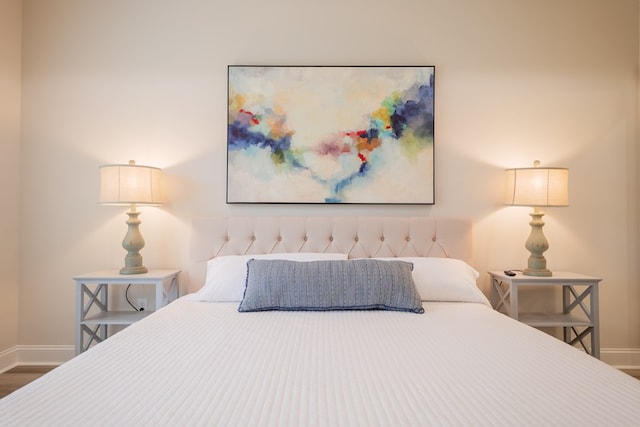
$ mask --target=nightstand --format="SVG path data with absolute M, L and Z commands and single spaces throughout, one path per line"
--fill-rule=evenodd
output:
M 86 350 L 94 343 L 98 343 L 106 339 L 108 335 L 107 326 L 112 325 L 120 325 L 127 326 L 151 314 L 154 310 L 136 311 L 110 311 L 108 301 L 109 287 L 114 286 L 128 286 L 153 285 L 155 288 L 155 311 L 178 297 L 179 277 L 180 270 L 151 270 L 143 274 L 121 275 L 118 270 L 102 270 L 91 273 L 80 275 L 73 278 L 76 284 L 76 355 Z
M 553 276 L 545 277 L 527 276 L 517 272 L 515 276 L 509 276 L 502 272 L 493 271 L 489 273 L 491 277 L 491 303 L 494 309 L 533 327 L 563 327 L 563 340 L 570 345 L 580 345 L 590 355 L 600 358 L 598 289 L 598 285 L 602 279 L 569 272 L 554 272 Z M 562 287 L 562 313 L 519 313 L 519 293 L 521 287 Z M 586 339 L 590 337 L 590 346 L 585 345 Z

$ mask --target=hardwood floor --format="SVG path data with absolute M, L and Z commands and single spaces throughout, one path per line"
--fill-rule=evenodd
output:
M 55 366 L 18 366 L 0 375 L 0 398 L 2 398 L 39 377 L 55 368 Z
M 2 398 L 39 377 L 55 368 L 55 366 L 18 366 L 0 375 L 0 398 Z M 640 369 L 636 369 L 634 370 L 621 370 L 639 380 L 640 380 Z
M 622 371 L 640 380 L 640 369 L 632 369 L 628 370 L 622 369 Z

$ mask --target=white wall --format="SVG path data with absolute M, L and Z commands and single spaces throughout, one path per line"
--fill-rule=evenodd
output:
M 24 0 L 23 95 L 21 273 L 19 312 L 19 343 L 29 346 L 73 343 L 74 296 L 72 275 L 104 267 L 119 268 L 124 254 L 119 244 L 125 231 L 125 210 L 97 205 L 98 165 L 131 160 L 164 168 L 168 177 L 171 203 L 162 209 L 143 208 L 142 230 L 148 245 L 143 251 L 146 266 L 188 268 L 188 225 L 193 214 L 425 215 L 469 217 L 476 221 L 475 265 L 483 273 L 481 285 L 487 287 L 486 270 L 524 267 L 527 253 L 523 246 L 529 231 L 527 209 L 501 206 L 502 169 L 530 165 L 533 160 L 571 168 L 571 207 L 549 210 L 545 232 L 552 246 L 546 255 L 552 270 L 572 270 L 604 278 L 601 290 L 602 346 L 640 353 L 640 328 L 638 278 L 638 182 L 637 171 L 638 0 L 552 0 L 419 1 L 371 2 L 364 0 L 210 2 L 202 0 L 112 0 Z M 229 206 L 225 204 L 226 66 L 230 64 L 436 65 L 436 204 L 432 206 Z
M 12 364 L 14 360 L 8 360 L 8 351 L 18 344 L 18 317 L 17 313 L 18 287 L 19 203 L 20 199 L 19 186 L 20 111 L 21 59 L 21 0 L 0 0 L 0 180 L 3 184 L 0 188 L 0 261 L 0 315 L 0 368 L 3 364 Z

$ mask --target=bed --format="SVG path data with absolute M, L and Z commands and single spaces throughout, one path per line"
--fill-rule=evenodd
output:
M 477 273 L 471 266 L 472 224 L 462 219 L 350 217 L 346 218 L 295 217 L 263 218 L 197 218 L 193 224 L 191 284 L 188 294 L 104 341 L 0 401 L 0 425 L 137 425 L 329 426 L 480 425 L 637 425 L 640 421 L 640 382 L 571 346 L 492 310 L 475 284 Z M 409 272 L 413 284 L 399 286 L 416 300 L 384 295 L 371 306 L 354 308 L 352 298 L 362 298 L 342 284 L 319 296 L 303 293 L 295 280 L 287 290 L 293 296 L 274 307 L 264 274 L 294 274 L 310 287 L 319 286 L 317 280 L 328 281 L 318 268 L 349 275 L 355 267 L 371 274 L 364 281 L 375 287 L 378 276 L 393 281 Z M 244 275 L 238 289 L 237 274 Z M 250 311 L 238 311 L 244 303 Z

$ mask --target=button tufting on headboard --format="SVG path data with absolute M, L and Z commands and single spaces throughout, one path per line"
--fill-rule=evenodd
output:
M 223 255 L 292 252 L 334 252 L 347 253 L 350 258 L 407 256 L 452 257 L 472 262 L 472 225 L 469 220 L 459 219 L 420 217 L 206 217 L 194 219 L 192 224 L 191 255 L 194 265 L 189 274 L 191 291 L 202 285 L 207 259 Z

